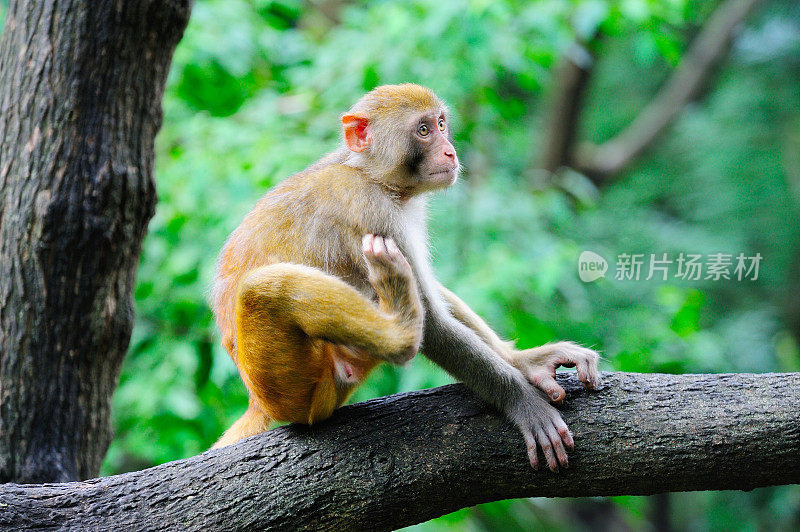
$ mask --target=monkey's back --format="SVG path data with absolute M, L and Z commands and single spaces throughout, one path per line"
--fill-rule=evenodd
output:
M 378 186 L 357 169 L 341 164 L 341 154 L 334 153 L 301 172 L 286 179 L 263 196 L 226 241 L 219 256 L 213 291 L 215 316 L 223 336 L 223 344 L 235 361 L 235 309 L 238 286 L 247 273 L 256 268 L 283 262 L 312 266 L 341 278 L 356 288 L 371 296 L 371 290 L 361 258 L 361 240 L 364 234 L 371 232 L 386 234 L 391 230 L 383 220 L 392 219 L 391 211 L 398 209 L 390 200 L 382 201 L 384 195 L 373 190 Z

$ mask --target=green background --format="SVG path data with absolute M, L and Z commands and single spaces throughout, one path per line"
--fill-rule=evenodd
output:
M 379 84 L 412 81 L 429 86 L 449 103 L 454 115 L 455 144 L 466 169 L 461 183 L 430 201 L 434 264 L 440 279 L 505 336 L 527 348 L 556 339 L 572 339 L 602 351 L 604 370 L 655 372 L 799 371 L 797 296 L 800 283 L 800 16 L 795 1 L 767 2 L 750 17 L 703 97 L 690 103 L 652 148 L 599 189 L 573 170 L 549 175 L 536 168 L 548 132 L 547 108 L 555 88 L 555 65 L 573 40 L 598 35 L 595 67 L 581 115 L 580 138 L 599 143 L 621 131 L 656 94 L 717 2 L 663 1 L 325 1 L 199 0 L 176 54 L 164 100 L 164 126 L 157 140 L 156 174 L 159 202 L 146 239 L 136 286 L 136 325 L 113 405 L 116 436 L 103 467 L 103 475 L 138 469 L 203 452 L 246 409 L 246 394 L 231 361 L 220 345 L 207 299 L 218 249 L 264 191 L 336 147 L 339 140 L 338 118 L 361 94 Z M 419 526 L 428 530 L 630 529 L 752 530 L 800 528 L 800 488 L 792 486 L 741 492 L 680 493 L 658 498 L 531 499 L 499 502 L 466 509 Z M 683 253 L 763 255 L 758 280 L 614 280 L 615 257 L 623 253 Z M 451 378 L 420 356 L 407 368 L 380 367 L 359 390 L 353 400 L 444 384 Z M 592 284 L 577 277 L 577 256 L 588 249 L 609 260 L 610 274 Z

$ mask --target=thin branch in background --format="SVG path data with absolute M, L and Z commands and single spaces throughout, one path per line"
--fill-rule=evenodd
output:
M 726 0 L 715 10 L 692 43 L 678 67 L 649 105 L 645 107 L 629 126 L 612 139 L 598 146 L 583 144 L 577 150 L 573 164 L 574 168 L 589 176 L 596 182 L 601 182 L 608 176 L 618 174 L 649 146 L 677 116 L 687 103 L 697 96 L 707 82 L 710 76 L 727 54 L 736 30 L 760 0 Z
M 556 77 L 555 90 L 547 128 L 548 134 L 539 165 L 544 171 L 555 172 L 562 167 L 570 167 L 582 173 L 598 185 L 622 171 L 656 139 L 690 101 L 698 95 L 715 69 L 727 54 L 737 29 L 760 0 L 726 0 L 715 10 L 692 43 L 680 64 L 650 104 L 646 106 L 630 125 L 615 137 L 598 146 L 588 143 L 579 144 L 576 137 L 583 105 L 583 97 L 591 79 L 593 58 L 586 46 L 576 44 L 570 48 L 563 58 Z
M 565 53 L 557 70 L 556 83 L 557 88 L 553 96 L 553 101 L 549 114 L 549 123 L 546 129 L 549 133 L 541 158 L 541 167 L 550 172 L 554 172 L 560 168 L 570 164 L 570 159 L 576 140 L 577 129 L 585 91 L 591 76 L 594 59 L 586 46 L 574 42 L 570 49 Z

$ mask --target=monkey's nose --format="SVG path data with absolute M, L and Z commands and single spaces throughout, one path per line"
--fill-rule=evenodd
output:
M 455 159 L 455 150 L 451 148 L 445 148 L 443 152 L 444 156 L 451 159 Z

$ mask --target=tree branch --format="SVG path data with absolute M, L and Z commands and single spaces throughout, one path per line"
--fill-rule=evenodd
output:
M 585 92 L 590 80 L 594 59 L 587 46 L 575 42 L 561 58 L 556 77 L 556 87 L 548 115 L 547 136 L 541 158 L 541 168 L 549 172 L 554 172 L 562 167 L 570 165 L 576 141 L 576 136 Z
M 569 393 L 562 413 L 574 432 L 576 444 L 570 468 L 557 474 L 530 469 L 520 434 L 461 384 L 397 395 L 342 408 L 332 418 L 311 428 L 291 424 L 232 446 L 138 472 L 64 485 L 0 485 L 0 528 L 40 527 L 127 528 L 200 530 L 215 529 L 388 529 L 416 523 L 474 504 L 506 498 L 649 494 L 667 491 L 737 489 L 800 482 L 800 373 L 768 374 L 677 375 L 609 373 L 599 391 L 584 391 L 573 376 L 558 376 Z
M 643 110 L 629 126 L 614 138 L 598 146 L 586 144 L 579 147 L 575 156 L 574 167 L 598 183 L 606 176 L 618 173 L 647 148 L 673 120 L 690 100 L 698 94 L 713 71 L 726 55 L 736 30 L 759 0 L 726 0 L 715 10 L 692 43 L 680 64 L 651 103 Z

